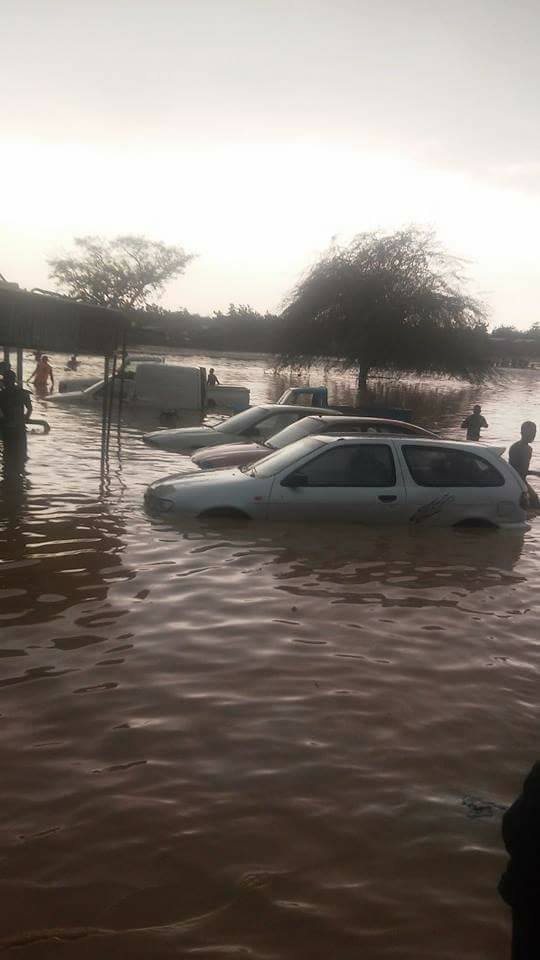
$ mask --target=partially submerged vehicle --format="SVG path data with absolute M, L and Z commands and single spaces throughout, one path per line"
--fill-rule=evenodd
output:
M 82 377 L 78 376 L 66 377 L 59 381 L 58 388 L 59 393 L 73 392 L 76 391 L 81 392 L 86 390 L 90 387 L 103 382 L 103 378 L 99 376 Z M 155 354 L 127 354 L 126 359 L 124 375 L 126 379 L 133 379 L 137 366 L 144 363 L 161 364 L 165 364 L 165 358 Z
M 344 406 L 331 403 L 332 410 L 337 410 L 345 415 L 375 417 L 411 422 L 412 411 L 404 408 L 382 406 L 371 404 L 348 405 Z M 276 402 L 287 404 L 311 405 L 318 407 L 329 407 L 327 387 L 323 386 L 309 387 L 305 386 L 289 387 Z
M 148 508 L 163 514 L 179 514 L 200 518 L 227 517 L 260 520 L 306 520 L 317 523 L 327 519 L 374 525 L 400 524 L 451 527 L 476 525 L 514 530 L 526 530 L 527 489 L 524 482 L 513 468 L 500 457 L 504 449 L 472 443 L 404 437 L 363 437 L 310 436 L 285 447 L 254 464 L 237 469 L 226 469 L 170 476 L 150 484 L 145 497 Z
M 284 428 L 264 442 L 236 443 L 199 450 L 192 455 L 192 462 L 203 470 L 246 465 L 257 461 L 273 452 L 309 435 L 341 435 L 345 432 L 357 435 L 372 435 L 417 436 L 437 439 L 437 435 L 415 425 L 396 420 L 375 418 L 312 414 Z
M 118 399 L 121 393 L 125 404 L 150 408 L 165 414 L 180 414 L 185 411 L 205 411 L 207 403 L 206 370 L 201 367 L 191 367 L 164 363 L 142 362 L 137 364 L 132 374 L 124 377 L 118 374 L 109 383 L 107 390 L 112 388 L 114 398 Z M 215 407 L 224 410 L 242 410 L 249 406 L 249 391 L 246 387 L 225 386 L 212 387 L 212 400 Z M 95 404 L 102 403 L 106 385 L 103 379 L 82 390 L 52 394 L 45 399 L 53 402 Z
M 251 408 L 214 425 L 202 425 L 198 427 L 180 428 L 154 431 L 143 436 L 143 441 L 148 445 L 187 454 L 200 448 L 234 443 L 253 441 L 263 442 L 277 432 L 313 412 L 324 413 L 324 410 L 315 410 L 311 407 L 289 406 L 281 404 L 264 404 Z

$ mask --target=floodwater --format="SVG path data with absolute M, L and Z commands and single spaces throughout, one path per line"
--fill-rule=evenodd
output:
M 500 839 L 500 817 L 538 753 L 538 591 L 540 566 L 538 520 L 524 536 L 478 531 L 383 530 L 328 526 L 172 525 L 146 516 L 141 502 L 146 483 L 185 464 L 177 455 L 148 449 L 140 442 L 141 425 L 130 415 L 119 440 L 113 429 L 108 476 L 99 484 L 99 410 L 55 407 L 36 402 L 36 415 L 48 415 L 52 433 L 30 438 L 26 477 L 5 481 L 0 506 L 0 709 L 2 789 L 0 832 L 0 946 L 16 958 L 73 960 L 251 957 L 255 960 L 433 960 L 501 960 L 509 955 L 507 912 L 495 890 L 504 859 Z M 462 418 L 480 398 L 493 440 L 513 441 L 523 418 L 540 419 L 536 372 L 515 370 L 487 388 L 399 387 L 418 421 L 458 436 Z M 275 399 L 286 385 L 265 359 L 200 358 L 226 382 L 250 383 L 253 402 Z M 351 383 L 330 381 L 330 394 L 347 401 Z

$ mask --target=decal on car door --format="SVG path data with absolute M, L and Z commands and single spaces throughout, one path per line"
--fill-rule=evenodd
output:
M 438 514 L 449 504 L 454 502 L 455 498 L 450 494 L 445 494 L 418 508 L 410 518 L 410 522 L 418 524 L 427 520 Z

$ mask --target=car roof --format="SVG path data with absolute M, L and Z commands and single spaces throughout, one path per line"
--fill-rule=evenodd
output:
M 447 440 L 429 437 L 428 438 L 413 436 L 368 436 L 364 437 L 357 434 L 347 434 L 345 430 L 342 436 L 323 434 L 312 435 L 309 439 L 316 439 L 323 443 L 330 445 L 345 441 L 364 444 L 373 442 L 386 443 L 390 442 L 409 445 L 433 446 L 442 447 L 455 450 L 456 449 L 474 450 L 480 453 L 498 453 L 502 448 L 494 445 L 488 445 L 478 442 Z
M 348 424 L 354 424 L 359 423 L 366 424 L 388 425 L 402 429 L 405 428 L 422 431 L 429 434 L 429 431 L 415 424 L 411 424 L 405 421 L 393 419 L 371 416 L 359 416 L 348 415 L 344 416 L 339 416 L 339 425 L 343 424 L 344 430 Z M 329 414 L 326 410 L 324 415 L 314 413 L 312 418 L 329 425 L 336 423 L 336 414 Z M 315 409 L 311 408 L 312 412 Z

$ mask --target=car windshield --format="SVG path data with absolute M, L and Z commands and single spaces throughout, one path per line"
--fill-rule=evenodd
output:
M 241 433 L 258 423 L 269 412 L 265 409 L 260 407 L 253 407 L 231 417 L 215 426 L 216 430 L 223 433 Z
M 272 476 L 284 469 L 291 468 L 302 458 L 307 454 L 314 451 L 319 447 L 324 446 L 324 441 L 313 437 L 307 437 L 283 448 L 258 461 L 255 465 L 250 464 L 240 467 L 241 471 L 253 477 L 264 478 Z
M 324 430 L 324 426 L 320 422 L 319 418 L 307 417 L 288 426 L 277 433 L 266 442 L 266 446 L 278 450 L 302 438 Z

